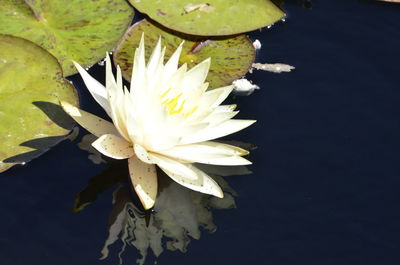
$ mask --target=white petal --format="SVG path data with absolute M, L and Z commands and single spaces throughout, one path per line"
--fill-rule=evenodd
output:
M 155 132 L 149 132 L 145 133 L 143 143 L 147 150 L 156 151 L 165 150 L 170 148 L 176 145 L 180 142 L 181 138 L 180 138 L 179 134 L 174 135 L 170 135 L 165 133 L 161 133 L 161 135 L 159 131 Z
M 178 68 L 179 59 L 181 54 L 184 41 L 183 41 L 175 51 L 165 65 L 164 70 L 164 77 L 167 79 L 169 79 L 172 75 Z
M 136 50 L 135 52 L 133 65 L 131 79 L 131 85 L 130 90 L 133 95 L 135 93 L 142 90 L 140 88 L 146 87 L 144 86 L 146 69 L 145 60 L 145 55 L 144 38 L 144 34 L 143 32 L 139 46 Z
M 66 102 L 61 101 L 61 105 L 65 112 L 69 114 L 75 121 L 88 131 L 98 137 L 99 137 L 105 134 L 112 134 L 118 136 L 120 135 L 113 123 L 96 116 L 90 113 L 84 111 Z
M 127 120 L 125 111 L 126 107 L 125 105 L 126 105 L 125 101 L 130 98 L 124 95 L 123 88 L 119 88 L 112 84 L 108 91 L 109 100 L 111 108 L 111 117 L 115 126 L 119 132 L 121 136 L 125 138 L 128 142 L 130 140 L 129 135 L 127 131 L 126 124 L 126 120 Z
M 219 112 L 225 112 L 234 111 L 236 109 L 237 105 L 236 104 L 233 104 L 229 105 L 221 105 L 215 108 L 214 113 Z
M 190 90 L 185 90 L 184 93 L 185 104 L 184 105 L 183 113 L 192 113 L 188 116 L 190 117 L 192 115 L 197 111 L 201 111 L 202 110 L 198 108 L 199 101 L 207 89 L 209 85 L 210 84 L 206 82 L 196 87 L 190 88 Z M 194 112 L 193 110 L 194 106 L 195 108 Z
M 214 112 L 207 116 L 202 122 L 206 122 L 210 124 L 210 126 L 215 126 L 221 123 L 231 119 L 239 113 L 239 111 L 235 111 L 223 112 L 216 111 L 218 112 Z
M 139 118 L 133 111 L 128 109 L 130 108 L 126 108 L 127 122 L 126 120 L 127 125 L 127 129 L 129 137 L 131 140 L 131 142 L 137 142 L 142 143 L 144 139 L 143 130 L 143 126 L 138 118 Z
M 204 83 L 208 73 L 210 67 L 211 61 L 210 57 L 189 70 L 185 75 L 181 85 L 183 91 L 184 90 L 196 88 Z
M 107 92 L 105 87 L 94 78 L 88 74 L 86 70 L 82 68 L 79 64 L 74 61 L 73 62 L 74 64 L 81 76 L 86 86 L 93 97 L 96 101 L 106 112 L 110 117 L 110 106 L 108 100 Z
M 232 91 L 233 90 L 233 86 L 232 85 L 230 86 L 222 87 L 211 90 L 206 92 L 203 97 L 202 100 L 201 104 L 205 107 L 210 108 L 214 108 L 220 105 L 229 95 Z
M 247 165 L 251 164 L 251 162 L 241 157 L 248 154 L 248 151 L 238 147 L 230 145 L 220 143 L 216 142 L 202 142 L 202 143 L 179 146 L 175 146 L 174 148 L 160 152 L 162 155 L 192 163 L 198 163 L 218 165 Z
M 238 175 L 248 175 L 254 173 L 245 166 L 233 166 L 235 167 L 227 166 L 212 165 L 202 164 L 197 164 L 196 166 L 201 170 L 208 174 L 212 176 L 217 175 L 215 176 L 220 176 L 224 177 Z
M 149 164 L 155 164 L 155 162 L 150 156 L 146 149 L 142 147 L 142 146 L 138 144 L 134 144 L 134 151 L 136 155 L 136 157 L 140 159 L 143 162 Z
M 222 123 L 214 127 L 209 127 L 193 135 L 185 137 L 181 140 L 180 144 L 188 144 L 201 142 L 215 139 L 234 133 L 243 129 L 255 123 L 255 120 L 245 120 L 233 119 Z
M 165 81 L 163 76 L 164 68 L 164 59 L 166 48 L 167 47 L 163 47 L 163 48 L 160 55 L 159 54 L 159 59 L 158 63 L 155 64 L 154 67 L 147 70 L 147 77 L 148 88 L 151 93 L 156 93 L 157 90 L 157 95 L 153 95 L 158 97 L 160 91 L 163 91 L 165 87 Z M 154 96 L 149 96 L 152 98 Z
M 181 83 L 187 70 L 187 64 L 185 63 L 174 72 L 172 76 L 168 82 L 167 89 L 170 89 L 166 91 L 160 91 L 162 96 L 163 101 L 177 96 L 181 91 L 180 90 Z
M 209 123 L 203 122 L 205 123 L 199 123 L 188 125 L 178 129 L 176 128 L 175 127 L 175 131 L 178 131 L 179 135 L 183 136 L 181 138 L 181 139 L 187 136 L 188 136 L 192 135 L 204 129 L 208 126 L 209 126 Z M 174 130 L 173 127 L 172 130 Z
M 213 113 L 226 112 L 233 111 L 236 109 L 237 105 L 236 104 L 233 104 L 229 105 L 220 105 L 213 109 L 200 109 L 194 113 L 193 117 L 190 116 L 189 119 L 192 119 L 192 122 L 197 121 L 201 121 L 211 114 Z
M 138 196 L 141 202 L 145 209 L 149 209 L 153 207 L 157 196 L 157 174 L 156 169 L 154 164 L 149 164 L 145 163 L 140 160 L 135 156 L 129 158 L 128 162 L 131 181 Z
M 170 177 L 176 182 L 190 189 L 222 198 L 223 197 L 223 193 L 221 189 L 217 183 L 210 177 L 202 171 L 197 168 L 191 164 L 183 164 L 176 161 L 157 154 L 152 154 L 153 159 L 156 161 L 158 166 Z
M 124 139 L 120 137 L 110 134 L 105 134 L 100 137 L 95 141 L 92 144 L 93 147 L 106 156 L 116 159 L 125 159 L 133 156 L 134 154 L 133 148 L 131 144 Z
M 108 53 L 106 53 L 105 66 L 106 64 L 106 87 L 107 89 L 111 87 L 112 85 L 116 85 L 114 76 L 112 70 L 112 65 L 110 57 Z
M 119 65 L 117 65 L 117 78 L 116 82 L 117 88 L 122 89 L 123 85 L 122 74 L 121 69 Z
M 204 93 L 199 100 L 198 108 L 193 114 L 188 117 L 187 122 L 194 123 L 192 122 L 197 122 L 202 121 L 206 117 L 212 113 L 222 111 L 228 110 L 232 110 L 236 108 L 236 105 L 227 105 L 219 106 L 226 98 L 231 92 L 233 87 L 228 85 L 227 87 L 223 87 L 211 90 Z
M 147 69 L 148 73 L 151 74 L 155 71 L 156 67 L 159 65 L 161 54 L 161 37 L 160 37 L 150 57 L 148 62 Z
M 249 154 L 249 152 L 242 148 L 232 145 L 222 143 L 213 141 L 207 141 L 199 143 L 186 145 L 182 145 L 176 146 L 171 149 L 163 151 L 163 153 L 167 153 L 171 155 L 175 156 L 183 157 L 186 153 L 190 153 L 191 156 L 195 156 L 203 154 L 213 155 L 217 157 L 224 156 L 244 156 Z

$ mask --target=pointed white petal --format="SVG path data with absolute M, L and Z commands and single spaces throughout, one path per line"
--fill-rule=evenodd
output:
M 122 89 L 123 85 L 122 74 L 121 69 L 119 65 L 117 65 L 117 78 L 116 82 L 117 88 Z
M 233 90 L 233 86 L 225 86 L 227 87 L 222 87 L 208 91 L 204 94 L 200 104 L 201 104 L 205 107 L 210 108 L 214 108 L 220 105 L 229 95 L 232 91 Z
M 208 73 L 210 67 L 211 61 L 210 57 L 189 70 L 185 75 L 183 81 L 181 85 L 182 90 L 188 90 L 196 88 L 204 83 Z
M 81 76 L 86 86 L 93 97 L 96 101 L 106 112 L 110 117 L 110 106 L 108 100 L 106 88 L 94 78 L 88 74 L 86 70 L 82 68 L 79 64 L 74 61 L 73 62 L 74 64 Z
M 164 75 L 165 79 L 169 79 L 172 75 L 178 68 L 179 59 L 181 54 L 184 41 L 183 41 L 175 51 L 168 61 L 165 65 L 164 70 Z
M 201 164 L 197 164 L 196 167 L 208 174 L 212 176 L 217 175 L 215 176 L 220 176 L 224 177 L 238 175 L 248 175 L 254 173 L 250 170 L 245 166 L 235 166 L 233 167 L 229 166 L 229 167 L 225 166 L 213 165 Z
M 115 79 L 112 70 L 112 65 L 110 57 L 108 53 L 106 53 L 105 66 L 106 64 L 106 89 L 107 89 L 113 85 L 115 85 Z
M 199 143 L 186 145 L 182 145 L 176 146 L 171 149 L 162 152 L 175 156 L 183 157 L 186 153 L 190 153 L 191 156 L 195 156 L 203 154 L 211 155 L 215 155 L 216 157 L 225 156 L 244 156 L 250 153 L 246 150 L 237 146 L 227 144 L 213 141 L 206 141 Z
M 143 127 L 140 121 L 133 111 L 134 110 L 130 110 L 130 108 L 126 108 L 127 122 L 126 120 L 127 125 L 127 129 L 128 135 L 132 143 L 133 142 L 137 142 L 142 143 L 144 139 L 143 131 Z
M 190 116 L 192 116 L 195 112 L 200 111 L 202 110 L 198 108 L 199 101 L 207 89 L 209 85 L 207 82 L 195 87 L 188 89 L 187 89 L 183 92 L 184 94 L 185 102 L 184 106 L 183 113 L 190 113 L 190 115 L 186 117 L 190 120 Z
M 160 152 L 162 155 L 192 163 L 198 163 L 218 165 L 247 165 L 251 164 L 251 162 L 241 157 L 248 154 L 248 151 L 238 147 L 230 145 L 220 143 L 216 142 L 202 142 L 202 143 L 186 145 L 176 146 L 171 149 Z
M 253 163 L 252 162 L 240 156 L 232 156 L 228 157 L 225 157 L 209 159 L 205 158 L 204 160 L 198 162 L 198 163 L 214 165 L 233 166 L 239 166 L 250 165 Z
M 131 93 L 135 93 L 144 89 L 139 89 L 145 87 L 143 84 L 145 81 L 146 66 L 145 61 L 145 55 L 144 38 L 144 34 L 143 32 L 139 46 L 136 50 L 135 52 L 133 65 L 131 79 L 131 85 L 130 89 Z
M 160 155 L 156 154 L 151 154 L 159 167 L 170 177 L 176 182 L 190 189 L 222 198 L 223 197 L 223 193 L 221 189 L 217 183 L 210 177 L 202 171 L 197 168 L 191 164 L 183 164 L 176 161 Z
M 215 126 L 221 123 L 231 119 L 239 113 L 239 111 L 235 111 L 223 112 L 216 111 L 218 112 L 214 112 L 207 116 L 202 122 L 206 122 L 210 124 L 210 126 Z
M 111 134 L 119 136 L 120 135 L 114 125 L 110 122 L 96 116 L 90 113 L 84 111 L 66 102 L 61 101 L 61 105 L 65 112 L 69 114 L 75 121 L 88 131 L 98 137 L 99 137 L 105 134 Z
M 161 91 L 162 99 L 164 101 L 171 98 L 176 97 L 181 91 L 180 92 L 181 83 L 187 70 L 187 64 L 185 63 L 176 70 L 173 74 L 169 81 L 167 86 L 166 91 Z
M 233 105 L 220 105 L 213 109 L 205 108 L 207 109 L 203 108 L 205 107 L 197 109 L 193 114 L 194 115 L 189 116 L 187 120 L 190 123 L 194 123 L 203 122 L 204 119 L 210 115 L 222 112 L 230 112 L 235 110 L 236 106 L 236 104 L 231 104 Z
M 225 112 L 234 111 L 236 109 L 237 105 L 236 104 L 233 104 L 229 105 L 221 105 L 215 108 L 214 113 L 219 112 Z
M 129 158 L 128 162 L 131 181 L 138 196 L 142 204 L 145 209 L 149 209 L 153 207 L 157 196 L 157 174 L 156 169 L 154 164 L 149 164 L 145 163 L 140 160 L 135 156 Z
M 147 66 L 147 70 L 149 74 L 152 74 L 154 72 L 160 61 L 161 51 L 161 37 L 160 37 L 149 59 Z
M 105 134 L 100 137 L 95 141 L 92 144 L 93 147 L 101 153 L 105 155 L 106 156 L 116 159 L 125 159 L 133 156 L 134 154 L 133 148 L 131 144 L 124 139 L 120 137 L 110 134 Z
M 234 133 L 243 129 L 251 125 L 257 121 L 253 120 L 245 120 L 233 119 L 222 123 L 214 127 L 209 127 L 193 135 L 185 137 L 181 140 L 180 144 L 188 144 L 201 142 L 215 139 Z
M 130 98 L 124 96 L 123 88 L 119 88 L 114 85 L 111 85 L 110 89 L 109 87 L 108 95 L 111 108 L 111 117 L 115 126 L 119 132 L 121 136 L 125 138 L 128 142 L 130 140 L 126 127 L 125 101 Z
M 181 139 L 187 136 L 193 135 L 194 134 L 204 129 L 208 126 L 209 126 L 209 123 L 203 122 L 205 123 L 198 123 L 182 127 L 183 128 L 179 128 L 178 133 L 179 131 L 179 135 L 181 135 Z

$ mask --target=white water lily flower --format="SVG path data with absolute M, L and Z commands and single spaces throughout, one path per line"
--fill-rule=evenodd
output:
M 91 145 L 104 155 L 116 159 L 128 159 L 131 181 L 145 209 L 153 207 L 157 194 L 157 182 L 156 165 L 176 182 L 190 189 L 223 198 L 223 193 L 217 183 L 205 173 L 192 164 L 199 163 L 218 165 L 244 165 L 252 164 L 241 156 L 249 154 L 246 150 L 232 145 L 209 141 L 241 130 L 254 123 L 254 120 L 245 120 L 231 119 L 239 112 L 234 110 L 236 105 L 220 105 L 232 91 L 232 86 L 222 87 L 207 92 L 208 85 L 205 81 L 210 65 L 210 58 L 188 70 L 186 63 L 178 68 L 178 63 L 182 48 L 182 43 L 164 66 L 164 58 L 165 48 L 161 50 L 161 41 L 158 42 L 147 64 L 145 62 L 145 53 L 143 36 L 135 52 L 130 91 L 123 85 L 120 68 L 118 66 L 116 81 L 113 75 L 109 56 L 106 57 L 106 83 L 105 87 L 87 73 L 79 64 L 75 64 L 87 87 L 96 101 L 100 104 L 112 120 L 112 123 L 77 108 L 66 102 L 61 102 L 64 110 L 82 126 L 99 138 Z

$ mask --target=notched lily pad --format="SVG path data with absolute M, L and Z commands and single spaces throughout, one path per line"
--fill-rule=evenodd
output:
M 270 25 L 283 18 L 286 14 L 269 0 L 177 0 L 164 0 L 160 1 L 148 0 L 129 0 L 130 3 L 141 12 L 146 14 L 152 19 L 166 27 L 183 33 L 195 35 L 210 36 L 214 36 L 231 35 L 250 31 Z
M 206 39 L 205 37 L 199 37 L 181 34 L 172 31 L 146 20 L 142 20 L 134 25 L 128 30 L 118 46 L 114 55 L 114 63 L 120 66 L 122 70 L 124 78 L 129 81 L 131 76 L 133 57 L 135 48 L 138 47 L 142 33 L 144 32 L 147 59 L 149 57 L 156 43 L 161 35 L 163 46 L 166 46 L 166 60 L 170 57 L 182 41 L 185 41 L 180 59 L 180 64 L 187 63 L 190 68 L 210 57 L 211 57 L 211 65 L 207 80 L 210 84 L 210 89 L 228 85 L 248 72 L 255 58 L 255 50 L 250 39 L 246 35 L 241 35 L 233 37 Z
M 133 15 L 133 10 L 125 0 L 71 0 L 67 1 L 59 0 L 0 0 L 0 33 L 13 35 L 27 39 L 46 49 L 59 60 L 63 68 L 64 73 L 67 77 L 77 72 L 71 61 L 74 60 L 86 67 L 90 66 L 103 58 L 106 51 L 111 51 L 115 45 L 122 36 L 131 23 Z
M 62 69 L 56 58 L 42 48 L 27 40 L 13 36 L 0 34 L 0 153 L 0 172 L 4 171 L 14 165 L 26 162 L 48 150 L 52 146 L 61 141 L 73 126 L 73 122 L 62 110 L 58 104 L 60 99 L 70 102 L 76 105 L 78 104 L 78 97 L 74 87 L 68 81 L 63 78 Z

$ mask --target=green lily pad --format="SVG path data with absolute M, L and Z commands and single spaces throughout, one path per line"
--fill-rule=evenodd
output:
M 27 39 L 46 49 L 58 59 L 62 65 L 64 74 L 68 76 L 77 72 L 71 61 L 74 60 L 86 67 L 89 67 L 104 57 L 105 53 L 112 50 L 115 45 L 122 36 L 131 23 L 133 15 L 133 10 L 125 0 L 51 0 L 0 0 L 0 33 L 13 35 Z
M 235 80 L 247 73 L 255 59 L 255 50 L 250 39 L 246 35 L 241 35 L 227 38 L 209 39 L 187 35 L 177 33 L 152 23 L 146 20 L 142 20 L 134 25 L 128 30 L 120 43 L 117 47 L 114 56 L 114 63 L 120 66 L 122 70 L 124 78 L 129 81 L 131 76 L 133 57 L 135 48 L 138 47 L 143 32 L 144 32 L 146 55 L 148 59 L 157 41 L 161 36 L 163 46 L 166 46 L 166 60 L 170 57 L 182 41 L 185 41 L 180 59 L 180 64 L 187 63 L 190 68 L 210 57 L 211 57 L 211 65 L 207 80 L 210 84 L 210 89 L 229 85 Z
M 27 162 L 44 152 L 64 138 L 73 126 L 73 122 L 62 110 L 58 104 L 61 99 L 78 105 L 78 97 L 75 89 L 67 80 L 63 78 L 62 69 L 56 58 L 42 48 L 27 40 L 13 36 L 0 34 L 0 153 L 0 172 L 4 171 L 15 164 Z
M 269 0 L 164 0 L 160 1 L 142 0 L 129 0 L 131 4 L 141 12 L 146 14 L 152 19 L 166 27 L 183 33 L 195 35 L 212 36 L 231 35 L 250 31 L 270 25 L 282 19 L 286 14 Z

